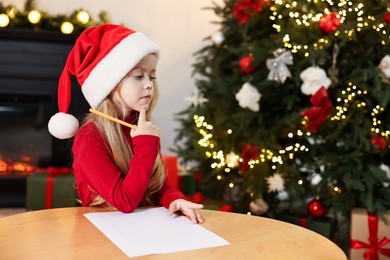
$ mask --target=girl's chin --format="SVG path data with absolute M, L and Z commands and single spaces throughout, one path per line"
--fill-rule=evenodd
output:
M 147 104 L 143 104 L 139 105 L 137 109 L 135 110 L 140 111 L 143 106 L 145 109 L 145 111 L 148 111 L 149 107 L 149 103 Z

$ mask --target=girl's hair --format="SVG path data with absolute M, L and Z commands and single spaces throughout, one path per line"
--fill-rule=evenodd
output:
M 112 153 L 114 161 L 123 176 L 126 176 L 130 167 L 129 162 L 133 157 L 133 153 L 125 137 L 120 124 L 113 122 L 102 117 L 91 113 L 85 117 L 83 124 L 90 122 L 93 122 L 97 127 L 106 141 L 108 146 Z M 166 177 L 165 166 L 159 153 L 154 164 L 153 170 L 150 179 L 149 184 L 142 198 L 142 202 L 147 205 L 156 205 L 157 201 L 154 201 L 154 194 L 161 189 Z M 111 98 L 113 92 L 118 91 L 119 97 L 123 99 L 121 95 L 120 96 L 123 79 L 109 96 L 100 104 L 97 110 L 101 112 L 117 118 L 119 114 L 115 109 L 115 105 Z M 154 94 L 146 114 L 146 120 L 150 120 L 152 111 L 154 108 L 157 102 L 159 94 L 156 82 L 153 83 Z M 105 199 L 99 199 L 91 204 L 91 206 L 96 206 L 106 204 Z

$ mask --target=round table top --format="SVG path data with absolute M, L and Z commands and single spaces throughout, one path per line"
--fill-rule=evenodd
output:
M 319 234 L 299 226 L 268 218 L 209 210 L 200 210 L 206 220 L 201 226 L 220 236 L 231 243 L 230 245 L 210 248 L 138 257 L 142 259 L 267 259 L 324 259 L 328 260 L 335 259 L 339 260 L 347 258 L 343 251 L 333 242 Z M 101 212 L 110 211 L 109 209 L 88 207 L 76 207 L 72 208 L 60 208 L 26 212 L 0 218 L 0 259 L 127 259 L 129 258 L 89 221 L 83 214 L 93 212 Z

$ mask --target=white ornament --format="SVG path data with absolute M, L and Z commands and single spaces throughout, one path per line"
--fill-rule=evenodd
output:
M 314 174 L 311 179 L 311 184 L 315 186 L 319 184 L 320 183 L 322 179 L 321 175 L 317 173 L 318 174 Z
M 217 46 L 219 46 L 223 43 L 224 39 L 224 37 L 222 33 L 223 32 L 218 31 L 214 33 L 211 37 L 212 42 Z
M 380 69 L 384 74 L 387 78 L 390 78 L 390 57 L 389 55 L 385 55 L 380 62 L 378 66 Z
M 301 86 L 301 90 L 303 94 L 307 95 L 311 95 L 315 94 L 323 85 L 326 89 L 331 85 L 331 81 L 327 76 L 326 72 L 322 69 L 318 67 L 310 67 L 301 72 L 300 77 L 303 82 Z
M 268 192 L 279 192 L 284 191 L 285 187 L 284 186 L 284 180 L 280 173 L 276 173 L 272 176 L 270 176 L 266 178 L 266 180 L 268 184 Z
M 194 94 L 190 97 L 185 98 L 185 100 L 191 102 L 194 107 L 202 106 L 205 102 L 208 102 L 208 99 L 204 98 L 202 93 L 197 90 L 196 90 Z
M 390 182 L 390 170 L 389 166 L 385 164 L 381 164 L 380 167 L 380 169 L 386 173 L 387 177 L 389 180 Z M 387 188 L 390 185 L 389 182 L 385 182 L 384 181 L 383 186 Z
M 244 108 L 248 108 L 255 112 L 258 112 L 260 108 L 259 102 L 261 97 L 261 95 L 258 91 L 254 86 L 247 82 L 245 83 L 244 83 L 240 90 L 236 93 L 235 97 L 236 99 L 239 103 L 240 107 Z

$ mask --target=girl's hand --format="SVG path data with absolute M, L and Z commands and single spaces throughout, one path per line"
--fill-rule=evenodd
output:
M 145 106 L 141 106 L 140 109 L 137 127 L 137 129 L 132 129 L 131 132 L 131 136 L 134 137 L 138 135 L 150 135 L 159 136 L 159 131 L 158 127 L 153 124 L 152 122 L 148 121 L 146 121 L 146 110 Z
M 171 202 L 171 203 L 169 207 L 169 212 L 167 212 L 171 215 L 178 211 L 182 212 L 183 214 L 187 216 L 191 219 L 193 223 L 203 223 L 204 219 L 201 215 L 197 210 L 203 208 L 203 206 L 204 205 L 195 203 L 182 199 L 178 199 Z

